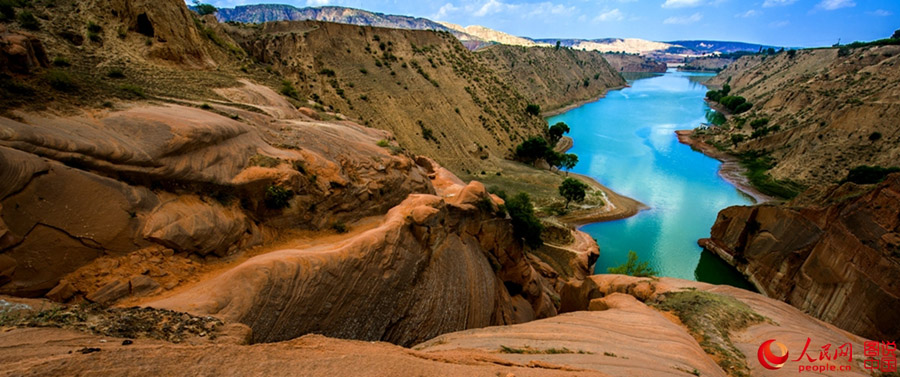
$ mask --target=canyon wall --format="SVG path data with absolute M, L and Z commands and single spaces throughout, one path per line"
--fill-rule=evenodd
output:
M 505 82 L 526 98 L 528 102 L 540 105 L 543 110 L 555 110 L 581 101 L 592 100 L 604 95 L 608 90 L 625 86 L 625 81 L 598 52 L 590 51 L 582 51 L 566 48 L 556 49 L 552 47 L 531 47 L 527 48 L 505 45 L 495 45 L 477 50 L 475 54 L 481 62 L 503 77 Z
M 900 113 L 900 46 L 871 46 L 856 48 L 828 48 L 743 57 L 731 64 L 708 83 L 714 86 L 731 85 L 731 94 L 745 97 L 754 106 L 750 111 L 734 116 L 723 129 L 713 129 L 709 137 L 720 146 L 736 153 L 753 153 L 770 157 L 775 165 L 768 171 L 775 179 L 795 181 L 805 186 L 830 185 L 845 177 L 850 169 L 860 165 L 896 166 L 900 153 L 900 130 L 895 125 Z M 755 136 L 752 121 L 768 118 L 767 133 Z M 733 144 L 732 135 L 742 135 L 746 140 Z
M 831 188 L 814 198 L 800 198 L 786 205 L 732 206 L 721 211 L 711 232 L 711 238 L 699 241 L 703 247 L 716 253 L 743 273 L 765 295 L 791 304 L 809 314 L 851 332 L 874 339 L 894 339 L 900 336 L 900 316 L 893 308 L 900 305 L 900 219 L 897 206 L 900 201 L 900 174 L 895 174 L 874 188 L 861 188 L 851 184 Z

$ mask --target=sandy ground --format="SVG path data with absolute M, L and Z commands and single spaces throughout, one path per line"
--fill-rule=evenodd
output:
M 737 158 L 721 151 L 710 145 L 698 141 L 692 138 L 693 130 L 680 130 L 676 132 L 679 142 L 690 146 L 694 149 L 708 156 L 723 162 L 719 169 L 719 175 L 724 179 L 738 188 L 740 191 L 749 196 L 758 204 L 774 201 L 776 199 L 762 193 L 752 186 L 745 174 L 745 170 L 740 164 Z

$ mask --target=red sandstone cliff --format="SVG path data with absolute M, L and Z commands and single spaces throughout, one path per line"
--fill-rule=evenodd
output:
M 829 189 L 814 198 L 800 198 L 786 205 L 735 206 L 721 211 L 711 232 L 711 238 L 700 240 L 701 245 L 719 255 L 748 277 L 759 290 L 770 297 L 785 301 L 815 317 L 834 324 L 848 331 L 876 339 L 894 339 L 900 336 L 900 313 L 892 309 L 900 306 L 900 218 L 897 207 L 900 202 L 900 175 L 896 174 L 867 191 L 849 184 Z

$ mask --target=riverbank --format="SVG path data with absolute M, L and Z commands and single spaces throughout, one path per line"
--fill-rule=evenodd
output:
M 740 161 L 735 157 L 719 150 L 712 146 L 698 140 L 693 137 L 693 130 L 675 130 L 679 142 L 689 146 L 694 150 L 716 159 L 722 162 L 718 172 L 721 177 L 733 185 L 745 194 L 751 197 L 758 204 L 774 201 L 775 198 L 762 193 L 753 186 L 745 175 L 746 171 L 744 167 L 740 165 Z
M 606 97 L 607 93 L 611 91 L 620 90 L 629 86 L 627 85 L 623 86 L 609 88 L 603 93 L 599 96 L 580 101 L 577 101 L 571 104 L 557 109 L 546 111 L 541 114 L 542 117 L 547 118 L 567 112 L 571 110 L 582 106 L 588 103 L 594 102 Z
M 650 207 L 641 202 L 629 197 L 619 194 L 600 183 L 593 178 L 585 175 L 573 173 L 568 174 L 578 178 L 593 188 L 604 192 L 604 206 L 586 210 L 577 210 L 563 216 L 557 217 L 560 221 L 573 226 L 579 226 L 591 223 L 618 220 L 633 216 L 643 210 L 649 209 Z M 553 149 L 559 153 L 565 153 L 574 146 L 574 140 L 570 137 L 564 135 Z

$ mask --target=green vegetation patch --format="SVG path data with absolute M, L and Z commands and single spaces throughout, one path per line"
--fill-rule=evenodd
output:
M 0 311 L 0 327 L 47 327 L 72 329 L 97 335 L 136 339 L 147 338 L 163 340 L 175 343 L 179 343 L 186 339 L 197 336 L 208 336 L 215 339 L 215 330 L 224 323 L 214 317 L 197 317 L 184 313 L 161 309 L 135 307 L 129 308 L 103 308 L 97 304 L 69 306 L 59 307 L 27 313 L 11 313 Z
M 795 197 L 804 190 L 804 187 L 798 183 L 787 180 L 778 180 L 771 177 L 767 171 L 774 167 L 774 163 L 771 157 L 755 152 L 748 152 L 737 156 L 741 159 L 741 164 L 746 170 L 746 175 L 754 187 L 764 194 L 781 198 L 789 199 Z
M 282 161 L 280 159 L 260 154 L 256 154 L 250 158 L 249 162 L 249 166 L 257 166 L 269 168 L 274 168 L 281 164 Z
M 731 376 L 750 376 L 750 371 L 745 361 L 745 355 L 731 342 L 730 333 L 769 320 L 757 313 L 746 304 L 732 297 L 708 292 L 693 290 L 684 291 L 667 293 L 661 302 L 653 305 L 660 310 L 673 312 L 697 339 L 704 351 L 718 359 L 718 364 Z
M 519 348 L 501 345 L 499 351 L 500 353 L 515 354 L 594 354 L 593 352 L 578 350 L 571 350 L 565 347 L 557 348 L 539 349 L 528 346 L 518 347 Z
M 858 184 L 874 184 L 882 182 L 889 174 L 893 173 L 900 172 L 900 167 L 890 167 L 886 168 L 879 166 L 869 166 L 863 165 L 851 169 L 845 179 L 840 183 L 851 182 Z

